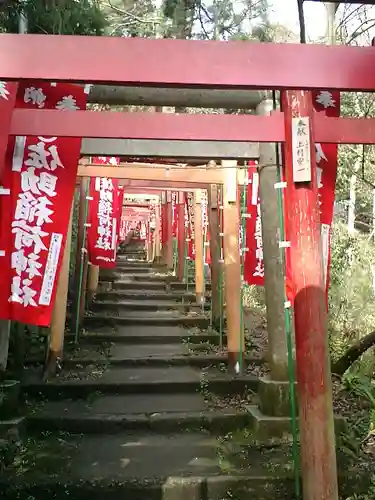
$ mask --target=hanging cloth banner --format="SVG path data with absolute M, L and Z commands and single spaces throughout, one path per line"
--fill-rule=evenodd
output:
M 174 238 L 177 237 L 177 205 L 178 193 L 176 192 L 172 192 L 172 233 Z
M 321 236 L 322 241 L 323 263 L 323 271 L 326 290 L 327 302 L 328 298 L 331 252 L 330 246 L 331 236 L 331 229 L 333 218 L 336 179 L 337 175 L 338 155 L 338 144 L 323 144 L 315 143 L 316 152 L 317 174 L 318 189 L 320 208 Z M 325 112 L 326 116 L 331 117 L 340 117 L 340 91 L 313 91 L 312 94 L 314 108 L 316 112 Z
M 7 319 L 40 326 L 46 326 L 50 324 L 69 222 L 76 180 L 78 161 L 80 156 L 81 138 L 47 137 L 32 137 L 18 136 L 9 138 L 4 170 L 2 176 L 0 199 L 1 220 L 0 225 L 0 259 L 2 271 L 2 286 L 0 292 L 0 319 Z M 61 83 L 55 84 L 34 81 L 19 83 L 16 101 L 16 108 L 73 110 L 86 109 L 86 97 L 83 87 Z
M 147 238 L 147 226 L 145 221 L 143 220 L 142 220 L 138 223 L 139 231 L 139 236 L 140 240 L 145 241 Z
M 114 268 L 116 264 L 117 240 L 117 228 L 120 199 L 118 180 L 102 177 L 90 178 L 87 242 L 87 246 L 89 262 L 102 268 Z M 91 160 L 94 164 L 115 165 L 119 164 L 119 159 L 114 157 L 95 157 Z
M 264 286 L 264 275 L 263 252 L 261 220 L 260 205 L 259 182 L 259 174 L 257 170 L 257 161 L 250 161 L 248 169 L 248 181 L 246 197 L 246 218 L 245 229 L 246 235 L 245 240 L 245 245 L 247 250 L 244 255 L 244 281 L 249 285 L 255 285 Z
M 202 190 L 201 200 L 202 214 L 202 223 L 204 239 L 204 262 L 209 265 L 211 264 L 210 243 L 210 237 L 208 219 L 208 197 L 207 190 Z
M 166 242 L 167 236 L 167 209 L 165 192 L 162 192 L 161 197 L 161 205 L 160 214 L 161 218 L 160 231 L 160 239 L 162 246 L 164 246 Z
M 124 220 L 123 215 L 121 218 L 120 239 L 121 243 L 122 242 L 125 240 L 127 232 L 127 221 Z
M 116 222 L 117 234 L 116 236 L 117 240 L 117 244 L 118 246 L 121 240 L 121 226 L 123 207 L 124 194 L 124 190 L 123 186 L 118 185 L 118 195 L 119 197 L 118 202 Z
M 187 224 L 188 222 L 187 231 L 188 249 L 187 256 L 189 260 L 195 260 L 195 243 L 194 220 L 194 195 L 191 191 L 185 194 L 185 200 L 187 212 Z

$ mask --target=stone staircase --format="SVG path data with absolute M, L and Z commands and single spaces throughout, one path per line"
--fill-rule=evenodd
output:
M 0 500 L 68 500 L 241 500 L 247 498 L 256 500 L 293 499 L 293 480 L 288 457 L 282 452 L 269 452 L 262 447 L 250 446 L 250 421 L 247 405 L 258 389 L 258 378 L 250 373 L 235 378 L 227 373 L 225 349 L 207 350 L 207 346 L 219 346 L 219 335 L 210 329 L 207 311 L 196 304 L 194 294 L 161 267 L 154 267 L 144 261 L 143 252 L 133 249 L 120 257 L 116 271 L 101 273 L 101 288 L 90 312 L 85 319 L 85 331 L 78 346 L 68 343 L 63 370 L 56 379 L 45 383 L 41 379 L 40 366 L 30 363 L 23 385 L 27 410 L 24 437 L 18 460 L 0 476 Z

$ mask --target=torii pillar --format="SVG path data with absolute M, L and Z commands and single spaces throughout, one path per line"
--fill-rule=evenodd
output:
M 323 272 L 315 150 L 312 131 L 313 111 L 311 92 L 293 90 L 282 93 L 282 107 L 285 117 L 285 178 L 287 186 L 285 190 L 286 231 L 289 247 L 287 251 L 287 258 L 290 269 L 291 288 L 293 292 L 294 310 L 298 400 L 299 410 L 303 496 L 304 500 L 338 500 L 338 492 L 334 424 L 332 402 L 332 387 L 328 341 L 326 299 Z
M 66 318 L 68 294 L 69 282 L 69 274 L 71 246 L 72 224 L 73 220 L 74 200 L 73 201 L 64 250 L 60 272 L 57 279 L 57 283 L 56 296 L 52 314 L 50 329 L 50 337 L 49 348 L 45 367 L 44 378 L 55 375 L 58 369 L 63 357 Z
M 173 269 L 173 215 L 172 196 L 172 192 L 167 190 L 166 197 L 166 227 L 165 258 L 168 269 Z
M 85 245 L 85 237 L 86 211 L 87 197 L 89 182 L 89 178 L 85 177 L 82 177 L 80 183 L 79 211 L 78 222 L 77 243 L 75 261 L 74 296 L 72 323 L 72 331 L 76 331 L 77 325 L 79 330 L 83 320 L 85 309 L 88 262 Z M 77 302 L 80 295 L 79 305 Z
M 244 337 L 241 330 L 241 274 L 239 244 L 239 201 L 237 185 L 237 161 L 229 160 L 224 160 L 222 164 L 224 179 L 224 261 L 225 291 L 227 326 L 227 339 L 229 368 L 236 373 L 240 373 L 243 367 L 244 355 Z
M 177 200 L 177 223 L 178 253 L 178 257 L 177 276 L 180 281 L 184 281 L 185 258 L 186 238 L 185 215 L 185 193 L 179 190 Z
M 160 236 L 161 222 L 161 218 L 160 201 L 159 199 L 155 205 L 155 229 L 154 236 L 155 252 L 154 261 L 159 264 L 161 260 L 161 245 Z
M 217 328 L 220 322 L 220 318 L 222 311 L 221 299 L 222 295 L 219 290 L 220 284 L 220 256 L 220 243 L 219 218 L 218 195 L 218 186 L 214 184 L 210 186 L 208 193 L 208 217 L 210 236 L 211 271 L 211 300 L 212 322 L 213 327 Z
M 159 222 L 161 226 L 161 260 L 164 265 L 167 261 L 166 257 L 167 239 L 167 204 L 166 193 L 164 190 L 161 194 L 161 202 Z

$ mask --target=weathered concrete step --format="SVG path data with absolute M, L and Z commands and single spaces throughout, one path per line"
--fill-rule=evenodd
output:
M 113 434 L 125 431 L 142 431 L 168 433 L 182 431 L 200 431 L 204 430 L 217 434 L 233 431 L 249 425 L 249 417 L 247 411 L 233 411 L 222 409 L 215 411 L 209 409 L 197 411 L 189 409 L 179 412 L 157 411 L 150 413 L 112 413 L 98 412 L 93 409 L 82 410 L 74 407 L 75 401 L 64 405 L 57 403 L 55 408 L 50 406 L 56 403 L 47 403 L 45 409 L 33 414 L 27 418 L 27 429 L 32 432 L 58 431 L 62 432 L 92 434 Z M 168 395 L 175 399 L 178 395 Z
M 188 287 L 185 283 L 174 281 L 168 283 L 161 281 L 145 281 L 119 280 L 113 281 L 112 287 L 114 290 L 119 289 L 125 289 L 130 290 L 135 289 L 140 290 L 144 290 L 147 295 L 149 290 L 161 290 L 165 291 L 170 290 L 187 291 L 192 293 L 195 292 L 195 282 L 189 282 Z M 211 290 L 211 283 L 207 282 L 205 285 L 206 290 Z
M 182 315 L 177 310 L 175 315 L 173 311 L 159 312 L 154 313 L 150 312 L 146 315 L 140 313 L 135 311 L 134 313 L 130 312 L 122 315 L 117 315 L 94 314 L 89 316 L 85 316 L 84 321 L 84 327 L 89 328 L 93 326 L 111 326 L 115 327 L 118 325 L 142 325 L 165 326 L 165 327 L 178 325 L 195 326 L 202 328 L 208 328 L 210 321 L 208 317 L 204 315 L 190 313 L 189 315 Z
M 148 262 L 146 259 L 146 253 L 143 251 L 130 251 L 128 252 L 119 252 L 117 256 L 117 259 L 122 260 L 126 260 L 140 262 Z
M 114 394 L 151 394 L 156 393 L 160 394 L 193 393 L 201 391 L 202 383 L 211 392 L 217 394 L 237 394 L 249 390 L 257 391 L 259 378 L 248 375 L 234 377 L 226 373 L 222 373 L 218 370 L 213 369 L 204 374 L 190 367 L 145 367 L 123 368 L 112 367 L 106 370 L 99 366 L 94 369 L 90 366 L 76 371 L 63 372 L 58 379 L 45 383 L 40 380 L 40 373 L 36 370 L 29 369 L 22 389 L 31 396 L 37 397 L 41 396 L 53 400 L 63 397 L 72 398 L 87 398 L 91 393 Z
M 74 368 L 80 365 L 85 366 L 92 364 L 93 362 L 97 365 L 107 365 L 121 367 L 139 367 L 144 366 L 155 367 L 178 366 L 188 366 L 202 368 L 209 366 L 216 367 L 223 365 L 227 366 L 228 358 L 224 355 L 175 355 L 162 357 L 157 355 L 144 357 L 109 357 L 102 355 L 102 356 L 87 358 L 79 357 L 72 359 L 70 358 L 63 361 L 64 368 Z M 259 366 L 263 364 L 265 360 L 258 358 L 246 357 L 245 360 L 246 365 L 250 365 Z M 46 361 L 43 357 L 34 357 L 25 361 L 25 365 L 35 365 L 42 364 Z
M 133 269 L 128 272 L 123 272 L 123 270 L 115 270 L 102 270 L 100 273 L 100 280 L 109 281 L 132 281 L 155 282 L 153 281 L 161 282 L 165 282 L 176 281 L 176 277 L 172 273 L 164 272 L 155 272 L 155 270 L 146 273 L 142 272 L 135 272 Z
M 120 314 L 120 311 L 158 311 L 165 310 L 170 311 L 175 310 L 187 313 L 191 311 L 201 311 L 203 307 L 205 311 L 210 309 L 210 303 L 206 302 L 203 306 L 192 302 L 181 303 L 174 301 L 162 301 L 149 299 L 147 296 L 142 299 L 134 300 L 119 300 L 115 301 L 107 300 L 96 300 L 91 307 L 93 311 L 118 311 Z
M 254 452 L 250 457 L 248 466 L 242 470 L 226 460 L 226 456 L 220 458 L 217 454 L 217 447 L 211 437 L 204 434 L 173 434 L 166 436 L 123 433 L 103 436 L 86 435 L 80 436 L 54 436 L 33 440 L 32 447 L 27 441 L 22 448 L 22 470 L 18 462 L 3 473 L 0 479 L 1 500 L 24 500 L 32 498 L 43 500 L 49 498 L 56 500 L 147 500 L 217 500 L 240 499 L 269 500 L 295 500 L 293 471 L 289 460 L 277 450 L 272 450 L 272 454 L 264 454 L 264 450 Z M 340 492 L 343 498 L 367 492 L 371 475 L 358 467 L 339 474 Z
M 146 274 L 144 275 L 159 273 L 164 273 L 168 275 L 168 270 L 165 266 L 159 265 L 161 266 L 155 266 L 147 262 L 134 264 L 128 261 L 120 261 L 116 263 L 116 267 L 114 271 L 120 273 L 137 274 Z
M 162 263 L 158 264 L 152 263 L 143 259 L 142 260 L 129 258 L 127 255 L 119 255 L 117 258 L 116 265 L 119 266 L 127 266 L 135 268 L 139 267 L 140 268 L 152 268 L 157 269 L 163 268 L 167 267 Z
M 153 344 L 190 343 L 194 345 L 209 342 L 215 345 L 220 344 L 220 335 L 214 330 L 193 331 L 180 325 L 159 326 L 155 325 L 150 326 L 148 325 L 131 325 L 125 326 L 117 325 L 112 328 L 96 326 L 87 331 L 80 336 L 80 343 L 85 344 L 113 343 L 122 344 Z M 70 333 L 65 336 L 66 341 L 74 341 L 74 334 Z M 224 341 L 227 335 L 223 335 Z
M 105 292 L 100 292 L 96 294 L 96 301 L 109 300 L 115 300 L 140 299 L 144 300 L 173 301 L 196 302 L 196 296 L 194 292 L 187 292 L 180 290 L 170 291 L 168 292 L 162 289 L 145 290 L 133 289 L 128 290 L 112 290 Z M 206 293 L 206 301 L 210 301 L 210 295 Z

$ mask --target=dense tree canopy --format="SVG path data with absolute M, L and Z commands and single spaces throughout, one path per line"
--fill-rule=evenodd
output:
M 0 29 L 5 32 L 18 33 L 18 21 L 20 12 L 23 11 L 27 19 L 28 29 L 28 33 L 52 34 L 102 35 L 107 24 L 106 19 L 101 9 L 100 3 L 96 0 L 11 0 L 1 9 L 0 16 Z

